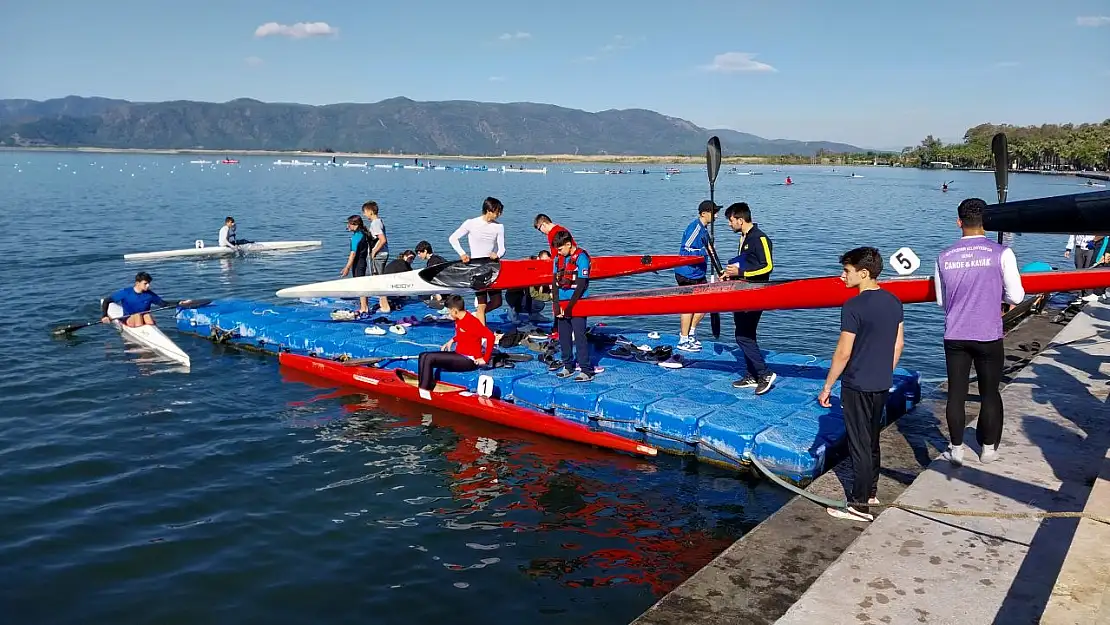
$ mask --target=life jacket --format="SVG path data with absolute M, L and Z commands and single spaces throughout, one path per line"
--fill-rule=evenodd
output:
M 555 281 L 559 289 L 568 290 L 572 290 L 576 288 L 578 283 L 578 271 L 577 262 L 580 255 L 585 254 L 589 257 L 588 252 L 581 248 L 576 248 L 574 252 L 568 256 L 557 256 Z

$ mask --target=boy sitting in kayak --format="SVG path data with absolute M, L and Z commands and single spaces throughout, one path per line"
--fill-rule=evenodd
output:
M 220 247 L 233 247 L 244 244 L 251 243 L 251 241 L 237 238 L 236 231 L 236 222 L 232 216 L 226 216 L 224 226 L 220 229 L 218 237 Z
M 140 272 L 136 275 L 133 287 L 124 287 L 101 300 L 102 323 L 109 323 L 113 320 L 108 316 L 108 307 L 113 302 L 119 305 L 123 310 L 124 318 L 119 320 L 131 327 L 139 327 L 145 325 L 155 325 L 154 319 L 148 312 L 153 305 L 166 305 L 167 303 L 149 288 L 153 278 L 147 272 Z
M 441 347 L 441 351 L 420 353 L 418 361 L 419 391 L 421 398 L 431 400 L 431 390 L 436 386 L 436 371 L 468 372 L 488 363 L 493 354 L 495 339 L 493 332 L 465 309 L 465 302 L 461 296 L 452 294 L 445 297 L 444 301 L 448 316 L 455 321 L 455 336 Z M 453 344 L 456 350 L 451 351 Z

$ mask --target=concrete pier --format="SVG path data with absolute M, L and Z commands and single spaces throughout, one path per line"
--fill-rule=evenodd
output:
M 961 508 L 998 513 L 995 519 L 885 510 L 778 622 L 785 625 L 815 622 L 872 623 L 1039 623 L 1073 542 L 1080 521 L 1073 518 L 1004 518 L 1006 514 L 1084 510 L 1110 445 L 1110 413 L 1107 406 L 1107 382 L 1110 371 L 1110 310 L 1100 305 L 1078 316 L 1003 390 L 1006 418 L 999 461 L 984 465 L 971 455 L 960 469 L 939 458 L 898 498 L 898 502 L 921 506 Z M 1091 622 L 1106 622 L 1106 613 Z M 969 432 L 967 439 L 974 447 L 974 435 Z
M 1110 527 L 1095 521 L 987 518 L 918 513 L 886 508 L 871 525 L 833 519 L 819 506 L 798 496 L 637 619 L 636 625 L 675 623 L 1036 623 L 1043 611 L 1047 622 L 1110 622 L 1100 604 L 1108 603 L 1106 555 L 1090 546 L 1106 540 Z M 1110 442 L 1110 409 L 1106 406 L 1110 348 L 1110 309 L 1089 306 L 1049 342 L 1060 326 L 1049 321 L 1051 314 L 1033 317 L 1008 334 L 1006 342 L 1010 373 L 1003 394 L 1006 407 L 1006 425 L 999 462 L 980 464 L 976 448 L 959 470 L 935 458 L 946 445 L 943 392 L 923 400 L 916 409 L 884 430 L 880 500 L 926 506 L 985 510 L 998 513 L 1103 510 L 1110 506 L 1110 486 L 1098 480 Z M 807 491 L 843 500 L 850 466 L 846 460 L 808 487 Z M 978 412 L 974 387 L 968 413 Z

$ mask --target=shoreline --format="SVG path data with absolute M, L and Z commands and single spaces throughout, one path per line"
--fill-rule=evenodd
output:
M 294 150 L 225 150 L 203 149 L 142 148 L 62 147 L 0 146 L 0 152 L 66 152 L 118 154 L 186 155 L 303 157 L 401 160 L 418 159 L 422 161 L 469 161 L 562 163 L 620 163 L 671 164 L 705 164 L 705 155 L 688 156 L 680 155 L 653 156 L 649 155 L 580 155 L 566 154 L 489 156 L 467 155 L 390 154 L 380 153 L 304 151 Z M 871 163 L 847 165 L 835 163 L 780 163 L 781 156 L 723 156 L 722 164 L 751 164 L 785 165 L 873 167 Z

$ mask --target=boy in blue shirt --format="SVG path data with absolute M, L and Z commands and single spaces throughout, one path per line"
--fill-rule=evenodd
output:
M 166 305 L 167 303 L 150 289 L 151 275 L 145 272 L 140 272 L 136 275 L 134 286 L 121 289 L 102 300 L 102 323 L 110 323 L 112 319 L 108 315 L 108 307 L 113 302 L 121 306 L 125 318 L 120 321 L 131 327 L 138 327 L 144 325 L 155 325 L 154 319 L 148 312 L 153 305 Z
M 707 226 L 713 221 L 720 207 L 710 200 L 704 200 L 698 206 L 698 217 L 689 224 L 684 232 L 679 252 L 680 256 L 700 256 L 703 260 L 698 264 L 679 267 L 675 268 L 676 283 L 680 286 L 707 284 L 707 265 L 711 248 Z M 696 339 L 696 328 L 705 313 L 683 313 L 680 318 L 680 333 L 677 349 L 694 352 L 701 350 L 701 344 Z
M 575 303 L 587 293 L 590 273 L 590 257 L 585 250 L 577 246 L 569 232 L 564 230 L 555 235 L 553 241 L 557 254 L 553 262 L 554 277 L 552 285 L 553 307 L 556 319 L 562 358 L 562 362 L 553 362 L 549 369 L 560 369 L 556 375 L 561 378 L 574 377 L 575 382 L 587 382 L 593 379 L 595 372 L 591 363 L 586 333 L 586 317 L 572 317 L 572 310 Z M 581 371 L 575 376 L 575 363 Z

